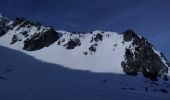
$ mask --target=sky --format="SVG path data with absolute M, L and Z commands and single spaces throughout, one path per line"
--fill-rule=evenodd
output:
M 93 30 L 102 30 L 118 32 L 122 32 L 128 29 L 132 29 L 132 30 L 148 39 L 156 48 L 158 50 L 163 52 L 166 57 L 170 60 L 170 30 L 169 31 L 170 25 L 170 0 L 0 0 L 0 13 L 8 18 L 13 19 L 16 17 L 25 17 L 32 20 L 36 22 L 40 22 L 46 25 L 55 27 L 57 29 L 68 31 L 72 31 L 87 32 Z

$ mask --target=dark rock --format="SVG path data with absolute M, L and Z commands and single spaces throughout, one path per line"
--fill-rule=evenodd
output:
M 87 52 L 83 52 L 84 56 L 85 55 L 89 54 Z
M 50 45 L 59 39 L 58 33 L 52 28 L 50 28 L 50 29 L 42 33 L 38 33 L 33 35 L 31 38 L 27 38 L 24 42 L 24 46 L 23 49 L 28 51 L 32 51 L 41 49 L 41 48 L 50 46 Z
M 154 72 L 156 73 L 147 71 L 147 69 L 143 69 L 142 73 L 144 76 L 145 77 L 155 81 L 157 81 L 157 80 L 158 75 L 157 77 L 158 73 Z
M 22 18 L 18 17 L 14 20 L 14 21 L 12 25 L 14 27 L 18 25 L 19 26 L 17 30 L 18 30 L 22 27 L 27 27 L 28 28 L 32 26 L 38 27 L 37 28 L 37 30 L 40 30 L 42 25 L 40 22 L 37 22 L 35 23 L 28 19 L 24 18 L 20 17 Z
M 117 44 L 114 44 L 114 47 L 117 47 Z
M 61 41 L 58 41 L 58 45 L 62 44 L 61 43 Z
M 91 45 L 91 47 L 89 47 L 89 51 L 94 52 L 96 52 L 96 49 L 94 45 Z
M 94 39 L 97 43 L 97 41 L 102 41 L 103 37 L 100 33 L 99 33 L 98 32 Z
M 62 42 L 65 42 L 65 39 L 63 39 Z
M 22 34 L 25 38 L 29 36 L 28 32 L 26 31 L 24 31 L 19 34 Z
M 127 61 L 126 62 L 122 62 L 121 65 L 123 69 L 124 72 L 129 75 L 137 75 L 140 67 L 140 62 L 138 62 L 135 60 L 133 60 L 133 53 L 129 50 L 131 49 L 126 49 L 126 52 L 125 53 Z
M 9 23 L 8 19 L 4 18 L 0 18 L 0 37 L 6 34 L 7 32 L 10 28 L 7 24 Z
M 93 36 L 90 41 L 90 43 L 92 43 L 94 39 L 93 40 Z
M 80 46 L 81 44 L 80 40 L 76 38 L 77 39 L 71 39 L 64 45 L 66 48 L 67 49 L 73 49 L 77 46 Z
M 123 33 L 123 38 L 125 42 L 133 41 L 132 40 L 133 38 L 138 36 L 133 32 L 134 31 L 130 29 L 124 32 Z
M 97 46 L 99 44 L 95 43 L 94 46 Z
M 1 28 L 0 26 L 0 37 L 6 34 L 8 29 L 5 27 Z
M 12 39 L 10 43 L 11 44 L 17 43 L 16 42 L 20 39 L 18 39 L 17 35 L 13 35 Z
M 138 73 L 142 73 L 145 77 L 150 78 L 152 80 L 157 80 L 157 76 L 158 77 L 164 74 L 168 73 L 168 69 L 166 65 L 162 62 L 161 58 L 154 52 L 153 47 L 145 38 L 141 37 L 141 38 L 137 35 L 131 30 L 127 30 L 129 31 L 124 32 L 124 41 L 127 42 L 132 41 L 132 46 L 136 47 L 135 48 L 135 50 L 132 54 L 132 50 L 128 48 L 126 50 L 125 55 L 125 59 L 126 60 L 122 61 L 122 67 L 124 72 L 129 75 L 137 75 Z M 162 56 L 163 58 L 164 60 L 164 56 Z M 133 38 L 133 42 L 132 40 Z
M 14 21 L 13 24 L 14 27 L 22 23 L 28 19 L 22 17 L 22 18 L 17 17 Z

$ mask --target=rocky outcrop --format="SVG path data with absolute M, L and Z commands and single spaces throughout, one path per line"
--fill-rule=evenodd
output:
M 33 22 L 28 19 L 24 18 L 20 18 L 18 17 L 13 21 L 11 21 L 11 24 L 7 25 L 7 21 L 9 24 L 9 21 L 8 20 L 4 18 L 0 18 L 0 36 L 1 36 L 7 33 L 7 31 L 11 30 L 14 31 L 11 40 L 10 45 L 14 44 L 19 41 L 24 42 L 24 44 L 23 49 L 28 51 L 32 51 L 41 49 L 41 48 L 50 46 L 53 43 L 59 39 L 59 35 L 58 34 L 53 27 L 48 27 L 42 26 L 42 24 L 38 22 L 36 23 Z
M 80 40 L 77 38 L 73 39 L 71 39 L 64 45 L 66 48 L 67 49 L 73 49 L 77 46 L 80 46 L 81 44 Z
M 96 52 L 96 48 L 95 45 L 91 45 L 89 48 L 89 51 L 94 52 Z
M 33 35 L 31 38 L 27 38 L 24 42 L 24 46 L 23 49 L 28 51 L 32 51 L 41 49 L 41 48 L 50 46 L 52 44 L 59 39 L 58 33 L 52 28 L 50 28 L 50 29 L 42 33 L 38 33 Z
M 125 56 L 125 60 L 121 62 L 123 63 L 121 64 L 124 72 L 129 75 L 136 75 L 140 73 L 142 73 L 144 76 L 149 78 L 153 80 L 156 80 L 158 76 L 160 76 L 164 74 L 168 73 L 168 68 L 166 64 L 162 61 L 162 58 L 165 59 L 164 56 L 160 56 L 154 52 L 154 49 L 152 45 L 142 37 L 140 37 L 133 32 L 132 30 L 129 30 L 123 33 L 125 43 L 126 42 L 132 41 L 132 45 L 130 45 L 134 47 L 132 50 L 130 47 L 126 49 Z
M 7 24 L 9 23 L 9 20 L 6 18 L 0 15 L 0 37 L 6 34 L 7 32 L 10 28 Z
M 127 31 L 123 33 L 123 38 L 125 42 L 128 42 L 133 40 L 131 39 L 137 38 L 139 37 L 133 32 L 133 31 L 129 29 L 128 31 L 127 29 Z
M 28 19 L 22 17 L 18 17 L 13 21 L 12 26 L 14 27 L 18 25 L 19 25 L 19 28 L 24 27 L 28 27 L 33 26 L 38 27 L 42 26 L 42 24 L 38 22 L 35 23 L 31 21 Z
M 102 41 L 103 37 L 99 32 L 95 37 L 94 39 L 97 43 L 97 41 Z
M 17 41 L 21 41 L 18 37 L 17 35 L 13 35 L 12 39 L 10 44 L 13 44 L 17 42 Z

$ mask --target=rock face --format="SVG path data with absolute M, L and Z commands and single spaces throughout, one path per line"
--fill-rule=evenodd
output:
M 77 39 L 71 39 L 64 45 L 66 48 L 67 49 L 73 49 L 77 46 L 80 46 L 81 44 L 80 40 L 76 38 Z
M 9 26 L 6 25 L 9 23 L 8 19 L 4 17 L 1 15 L 0 16 L 0 37 L 6 34 L 9 29 Z
M 58 33 L 56 32 L 54 28 L 50 27 L 48 27 L 42 26 L 42 24 L 37 22 L 37 23 L 32 22 L 28 19 L 24 18 L 17 18 L 13 21 L 9 21 L 12 23 L 8 25 L 6 23 L 8 22 L 4 18 L 0 20 L 0 36 L 1 36 L 5 34 L 9 31 L 13 36 L 12 36 L 10 44 L 14 44 L 18 42 L 23 43 L 23 47 L 21 47 L 25 50 L 30 51 L 38 50 L 44 47 L 48 47 L 49 46 L 53 43 L 59 39 Z
M 99 32 L 94 39 L 97 43 L 97 41 L 102 41 L 103 37 Z
M 168 73 L 168 69 L 165 63 L 162 62 L 161 57 L 164 58 L 164 56 L 162 56 L 160 57 L 154 50 L 153 46 L 147 41 L 142 37 L 140 37 L 133 32 L 132 30 L 129 30 L 123 33 L 125 43 L 126 42 L 132 41 L 132 46 L 135 47 L 133 51 L 131 48 L 127 48 L 125 54 L 125 58 L 123 62 L 122 60 L 122 64 L 123 70 L 126 74 L 131 75 L 136 75 L 140 73 L 142 73 L 144 76 L 149 78 L 153 80 L 156 80 L 157 77 L 162 75 L 166 73 Z
M 51 28 L 45 32 L 36 34 L 31 37 L 32 38 L 28 38 L 24 41 L 24 45 L 23 49 L 28 51 L 32 51 L 41 49 L 41 48 L 50 46 L 52 44 L 59 39 L 58 33 L 56 32 L 55 31 L 53 28 Z

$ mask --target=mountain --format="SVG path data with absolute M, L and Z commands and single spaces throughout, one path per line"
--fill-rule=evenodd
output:
M 164 95 L 164 100 L 169 97 L 168 95 L 160 94 L 160 92 L 165 93 L 169 93 L 170 89 L 169 85 L 169 75 L 168 71 L 170 65 L 164 55 L 160 52 L 156 50 L 152 44 L 148 42 L 145 38 L 137 34 L 131 29 L 125 31 L 121 33 L 106 31 L 97 30 L 86 33 L 80 32 L 68 32 L 60 30 L 56 30 L 52 27 L 45 26 L 38 22 L 36 23 L 28 19 L 24 18 L 16 18 L 15 20 L 11 20 L 1 15 L 0 18 L 0 46 L 4 46 L 0 48 L 2 57 L 1 56 L 0 62 L 2 67 L 0 70 L 0 79 L 8 81 L 2 82 L 1 86 L 3 89 L 0 92 L 7 91 L 5 92 L 9 93 L 9 91 L 14 91 L 17 86 L 17 82 L 19 82 L 21 91 L 17 92 L 27 98 L 27 94 L 22 94 L 24 87 L 29 87 L 32 89 L 32 93 L 38 91 L 38 97 L 44 97 L 39 90 L 33 90 L 33 86 L 41 88 L 44 87 L 48 88 L 47 90 L 48 92 L 51 84 L 56 89 L 61 86 L 56 83 L 61 82 L 58 84 L 63 84 L 60 89 L 64 89 L 60 91 L 67 91 L 65 87 L 74 91 L 72 95 L 79 94 L 83 97 L 86 97 L 86 99 L 93 94 L 94 98 L 97 100 L 99 94 L 103 96 L 101 100 L 105 97 L 107 97 L 103 95 L 108 95 L 108 100 L 113 99 L 113 95 L 118 94 L 115 98 L 122 100 L 124 97 L 120 97 L 121 95 L 125 95 L 125 97 L 132 97 L 135 100 L 141 96 L 139 95 L 146 95 L 146 100 L 150 100 L 154 93 L 155 92 L 159 92 L 155 99 L 161 100 L 162 95 Z M 10 84 L 8 80 L 14 84 L 12 90 L 8 88 L 3 88 L 4 87 L 9 86 L 5 84 Z M 72 88 L 77 86 L 72 83 L 79 85 L 76 87 L 85 90 L 83 93 Z M 91 92 L 91 88 L 93 92 L 88 95 L 83 94 L 89 92 Z M 56 90 L 48 93 L 60 92 Z M 138 91 L 137 94 L 131 91 Z M 62 95 L 62 99 L 65 98 L 63 93 Z M 145 93 L 149 91 L 149 96 Z M 42 84 L 42 87 L 37 85 L 38 84 Z M 101 84 L 105 86 L 100 88 Z M 30 99 L 35 96 L 29 96 Z M 8 68 L 9 66 L 13 66 L 12 68 Z M 48 80 L 48 84 L 44 82 Z M 75 98 L 69 95 L 71 98 L 76 99 Z M 135 98 L 135 95 L 140 96 Z M 25 81 L 31 83 L 24 83 Z M 121 90 L 128 90 L 124 92 Z M 9 49 L 3 47 L 5 47 L 11 48 Z M 28 77 L 28 80 L 24 79 Z M 65 84 L 68 82 L 70 84 Z M 71 84 L 71 86 L 66 86 Z M 12 92 L 10 92 L 12 97 Z M 42 89 L 45 91 L 45 88 Z M 95 86 L 95 88 L 91 87 Z M 53 68 L 50 67 L 57 67 Z M 122 92 L 115 92 L 120 91 Z
M 88 70 L 94 72 L 102 72 L 121 73 L 125 73 L 129 75 L 136 75 L 141 73 L 145 76 L 151 79 L 156 80 L 157 77 L 168 73 L 168 69 L 169 65 L 168 66 L 167 60 L 162 53 L 156 51 L 152 44 L 149 43 L 144 37 L 140 36 L 131 30 L 128 30 L 124 32 L 120 33 L 104 31 L 93 31 L 88 33 L 78 32 L 68 32 L 57 30 L 51 27 L 44 26 L 40 23 L 36 23 L 32 22 L 28 19 L 24 18 L 17 18 L 13 21 L 11 21 L 6 18 L 1 16 L 1 31 L 0 44 L 3 46 L 8 47 L 25 52 L 30 55 L 31 55 L 40 60 L 52 63 L 59 64 L 72 69 Z

